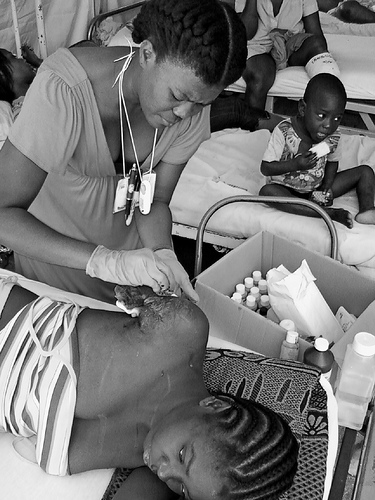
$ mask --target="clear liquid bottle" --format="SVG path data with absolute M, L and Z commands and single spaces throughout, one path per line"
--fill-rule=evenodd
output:
M 339 425 L 358 430 L 362 428 L 368 405 L 372 395 L 375 379 L 375 336 L 366 332 L 361 332 L 356 334 L 352 344 L 348 345 L 346 351 L 338 384 L 335 396 L 338 404 L 338 419 Z
M 282 344 L 280 354 L 280 359 L 297 360 L 298 358 L 299 348 L 298 337 L 298 333 L 295 331 L 289 330 L 291 331 L 287 331 L 286 337 Z
M 247 294 L 251 291 L 250 290 L 254 285 L 253 278 L 251 277 L 246 277 L 244 280 L 245 289 Z
M 262 274 L 261 271 L 257 270 L 256 270 L 252 272 L 253 281 L 253 285 L 257 287 L 259 282 L 262 278 Z
M 322 337 L 316 338 L 312 347 L 307 348 L 304 354 L 303 362 L 309 365 L 314 366 L 320 369 L 323 376 L 329 380 L 331 375 L 334 358 L 333 354 L 329 349 L 329 344 L 328 340 Z

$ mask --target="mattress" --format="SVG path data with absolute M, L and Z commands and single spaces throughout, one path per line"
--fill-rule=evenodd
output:
M 341 76 L 340 77 L 345 87 L 349 99 L 368 100 L 375 100 L 375 82 L 374 61 L 375 37 L 359 36 L 353 36 L 341 34 L 327 34 L 326 37 L 329 50 L 337 62 L 340 69 Z M 302 97 L 308 81 L 308 77 L 306 72 L 303 67 L 288 67 L 277 72 L 275 81 L 269 92 L 269 96 L 278 96 L 290 98 L 300 98 Z M 245 83 L 243 77 L 228 88 L 242 93 L 245 89 Z
M 213 133 L 211 139 L 203 143 L 184 169 L 171 201 L 171 207 L 174 224 L 196 228 L 205 212 L 217 202 L 227 197 L 248 194 L 257 195 L 265 180 L 260 171 L 260 164 L 270 136 L 269 130 L 250 132 L 239 129 L 228 129 Z M 207 225 L 207 230 L 237 238 L 247 238 L 261 231 L 267 231 L 325 255 L 330 255 L 331 238 L 324 220 L 286 213 L 263 204 L 241 202 L 223 207 L 212 216 Z M 349 229 L 341 224 L 334 222 L 338 236 L 338 259 L 345 264 L 353 266 L 363 273 L 375 279 L 375 226 L 360 224 L 354 221 L 353 229 Z M 339 166 L 340 170 L 363 164 L 375 167 L 375 139 L 366 136 L 352 135 L 343 135 L 343 159 Z M 352 191 L 335 200 L 333 206 L 345 208 L 355 215 L 358 210 L 356 192 Z

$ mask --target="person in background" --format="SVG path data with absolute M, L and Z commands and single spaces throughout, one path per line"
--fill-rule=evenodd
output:
M 14 120 L 19 114 L 26 92 L 34 79 L 37 70 L 42 62 L 29 46 L 23 44 L 22 49 L 22 57 L 18 58 L 13 54 L 4 48 L 0 48 L 0 100 L 8 102 L 12 107 Z
M 291 486 L 297 469 L 298 443 L 285 419 L 257 402 L 239 398 L 229 394 L 208 392 L 204 383 L 203 366 L 208 336 L 208 322 L 206 316 L 195 304 L 183 297 L 159 297 L 147 287 L 116 287 L 116 297 L 130 307 L 129 296 L 139 304 L 140 315 L 133 318 L 121 312 L 104 311 L 81 307 L 72 302 L 57 301 L 45 296 L 39 296 L 19 286 L 14 275 L 0 279 L 0 303 L 5 305 L 0 313 L 0 339 L 2 362 L 0 366 L 0 429 L 18 436 L 14 443 L 15 451 L 38 465 L 49 474 L 60 475 L 75 474 L 89 470 L 125 467 L 133 470 L 116 494 L 114 500 L 170 500 L 180 498 L 199 500 L 262 499 L 277 498 Z M 29 450 L 26 457 L 23 450 Z
M 364 224 L 375 224 L 374 192 L 375 188 L 375 178 L 373 169 L 367 165 L 362 165 L 338 172 L 341 155 L 339 126 L 344 112 L 347 98 L 344 86 L 338 78 L 328 73 L 322 73 L 312 78 L 307 85 L 303 99 L 299 102 L 298 115 L 282 122 L 276 127 L 272 134 L 261 164 L 261 173 L 267 177 L 267 184 L 262 187 L 259 194 L 266 196 L 281 196 L 306 198 L 321 204 L 332 219 L 350 228 L 354 225 L 352 215 L 346 210 L 339 208 L 331 208 L 334 199 L 355 188 L 358 198 L 359 210 L 355 217 L 356 222 Z M 319 216 L 316 212 L 307 207 L 296 205 L 287 205 L 277 204 L 276 207 L 287 212 L 309 216 Z
M 371 23 L 375 23 L 375 0 L 370 0 L 317 0 L 320 11 L 328 13 L 346 23 L 366 24 Z
M 134 21 L 133 38 L 141 47 L 78 47 L 59 49 L 44 61 L 26 94 L 23 106 L 0 153 L 1 184 L 0 191 L 0 241 L 15 251 L 15 270 L 28 277 L 64 289 L 107 301 L 112 299 L 113 283 L 150 286 L 156 291 L 168 289 L 178 294 L 184 292 L 193 300 L 198 300 L 186 272 L 177 259 L 171 240 L 172 219 L 168 205 L 182 170 L 201 143 L 210 136 L 209 104 L 229 85 L 240 77 L 246 65 L 246 35 L 244 27 L 234 10 L 217 0 L 152 0 L 145 3 Z M 147 187 L 147 203 L 153 199 L 149 213 L 141 213 L 134 203 L 133 188 L 139 186 L 141 177 Z M 128 190 L 122 186 L 131 169 L 132 173 Z
M 313 0 L 247 0 L 243 10 L 239 15 L 246 28 L 248 43 L 248 57 L 246 67 L 243 75 L 246 85 L 245 99 L 252 108 L 265 108 L 267 94 L 275 79 L 276 71 L 283 69 L 288 66 L 304 66 L 309 77 L 322 72 L 327 72 L 339 76 L 339 67 L 328 50 L 326 41 L 320 25 L 317 1 Z

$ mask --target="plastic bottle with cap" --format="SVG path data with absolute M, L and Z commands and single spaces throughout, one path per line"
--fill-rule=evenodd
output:
M 306 349 L 303 359 L 304 363 L 309 365 L 314 366 L 320 369 L 323 376 L 329 380 L 331 375 L 334 358 L 333 354 L 329 349 L 329 344 L 328 340 L 322 337 L 317 337 L 314 342 L 314 345 Z
M 268 310 L 271 307 L 270 304 L 269 296 L 267 295 L 260 295 L 259 307 L 264 307 Z
M 246 277 L 244 280 L 245 289 L 247 293 L 249 293 L 251 288 L 254 286 L 253 278 L 251 277 Z
M 240 293 L 242 297 L 242 301 L 245 301 L 247 293 L 246 294 L 245 285 L 242 283 L 238 283 L 240 284 L 236 284 L 235 291 L 235 292 Z
M 253 286 L 250 290 L 250 295 L 254 297 L 256 300 L 258 306 L 259 306 L 260 296 L 259 288 L 255 286 Z
M 279 325 L 283 328 L 288 331 L 290 330 L 293 331 L 297 331 L 294 321 L 293 321 L 290 319 L 285 319 L 281 321 L 280 321 Z
M 288 330 L 286 336 L 286 337 L 282 344 L 280 354 L 280 359 L 296 360 L 298 359 L 299 347 L 298 338 L 298 334 L 296 331 Z
M 375 380 L 375 336 L 366 332 L 359 332 L 354 336 L 353 343 L 348 345 L 346 351 L 337 388 L 335 394 L 338 405 L 338 421 L 339 425 L 358 430 L 362 428 L 369 402 L 372 396 Z
M 256 311 L 258 307 L 257 304 L 256 299 L 254 296 L 250 295 L 249 294 L 246 298 L 245 306 L 254 311 Z
M 260 279 L 258 283 L 258 287 L 261 295 L 264 295 L 268 293 L 268 288 L 267 281 L 264 279 Z
M 234 292 L 231 298 L 234 301 L 241 304 L 243 302 L 242 295 L 240 293 L 236 292 Z
M 256 286 L 257 287 L 259 282 L 262 278 L 262 274 L 261 271 L 257 270 L 254 270 L 252 274 L 254 286 Z

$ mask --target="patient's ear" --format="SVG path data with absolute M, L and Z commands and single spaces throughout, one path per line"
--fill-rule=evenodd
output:
M 144 67 L 151 62 L 155 62 L 156 56 L 153 45 L 150 41 L 146 39 L 146 40 L 142 41 L 139 48 L 139 60 L 142 67 Z
M 298 103 L 298 115 L 302 117 L 303 116 L 305 115 L 305 111 L 306 105 L 305 101 L 302 99 L 300 99 Z
M 219 411 L 219 412 L 227 409 L 231 407 L 230 403 L 219 398 L 220 397 L 211 396 L 204 399 L 199 402 L 199 406 L 203 407 L 209 411 L 215 412 Z

